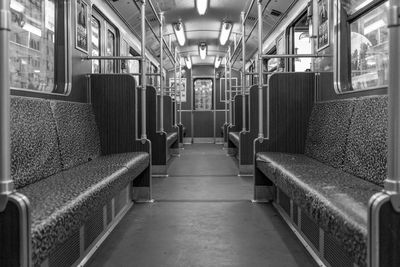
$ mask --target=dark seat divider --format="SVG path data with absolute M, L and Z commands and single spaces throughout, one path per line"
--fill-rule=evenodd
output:
M 315 74 L 310 72 L 308 73 L 277 73 L 272 75 L 269 80 L 270 127 L 269 140 L 265 139 L 257 139 L 254 144 L 255 150 L 253 155 L 259 152 L 267 151 L 271 152 L 304 153 L 305 143 L 309 121 L 314 101 L 314 84 Z M 270 186 L 273 184 L 266 179 L 255 166 L 254 173 L 255 191 L 258 186 Z M 266 135 L 267 120 L 266 116 L 267 112 L 264 112 L 264 135 Z M 251 119 L 254 111 L 254 104 L 252 101 L 251 112 Z M 268 91 L 264 90 L 264 98 L 266 101 Z M 255 127 L 250 125 L 252 131 Z
M 159 132 L 157 127 L 158 123 L 157 124 L 158 116 L 157 115 L 159 110 L 158 105 L 156 89 L 151 86 L 147 86 L 146 93 L 146 106 L 147 114 L 146 118 L 147 136 L 151 142 L 152 146 L 152 157 L 153 173 L 158 174 L 166 174 L 167 170 L 167 163 L 169 159 L 169 149 L 167 139 L 167 132 Z M 171 98 L 168 99 L 164 98 L 164 111 L 167 107 L 171 112 L 166 112 L 169 114 L 164 117 L 164 126 L 166 131 L 169 130 L 173 133 L 178 133 L 178 128 L 172 125 L 172 102 Z M 139 106 L 138 115 L 138 125 L 139 133 L 141 130 L 141 103 L 140 99 L 141 91 L 137 89 L 138 95 L 138 108 Z
M 137 119 L 140 113 L 138 111 L 136 88 L 135 80 L 133 76 L 124 74 L 93 74 L 91 77 L 91 85 L 90 96 L 100 134 L 100 138 L 102 153 L 104 155 L 137 151 L 150 153 L 152 145 L 149 140 L 144 141 L 140 139 L 139 122 Z M 139 187 L 149 187 L 151 182 L 151 172 L 149 168 L 133 181 L 134 186 Z

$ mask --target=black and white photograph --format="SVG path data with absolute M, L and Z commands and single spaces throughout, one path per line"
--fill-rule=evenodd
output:
M 0 0 L 0 267 L 400 267 L 400 0 L 58 0 Z

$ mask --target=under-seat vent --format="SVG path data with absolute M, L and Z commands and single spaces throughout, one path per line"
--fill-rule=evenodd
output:
M 115 200 L 115 215 L 118 215 L 123 208 L 127 203 L 127 188 L 125 188 L 116 195 Z
M 49 266 L 52 267 L 66 267 L 70 266 L 78 260 L 80 256 L 80 233 L 78 229 L 67 241 L 66 241 L 52 253 L 49 257 Z
M 353 267 L 354 265 L 352 260 L 348 254 L 345 251 L 332 236 L 326 233 L 325 232 L 324 239 L 324 257 L 332 267 Z
M 99 235 L 100 235 L 103 230 L 103 208 L 100 208 L 94 215 L 89 218 L 84 227 L 84 249 L 86 250 Z
M 293 205 L 293 218 L 292 218 L 294 223 L 298 226 L 298 207 L 294 202 Z
M 301 230 L 308 239 L 314 246 L 317 250 L 319 247 L 319 226 L 307 215 L 303 212 L 301 214 Z
M 290 198 L 281 190 L 279 190 L 279 204 L 283 209 L 290 218 Z

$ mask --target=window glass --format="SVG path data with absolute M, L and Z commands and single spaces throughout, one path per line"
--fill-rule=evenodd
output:
M 373 2 L 375 0 L 345 0 L 341 2 L 348 15 L 354 14 L 356 12 L 364 8 L 369 4 Z
M 106 43 L 106 50 L 105 52 L 106 56 L 114 56 L 115 54 L 115 35 L 111 30 L 107 30 Z M 114 61 L 112 60 L 108 60 L 105 62 L 106 66 L 105 69 L 106 73 L 114 73 Z
M 195 110 L 199 110 L 203 111 L 212 110 L 212 101 L 213 87 L 212 80 L 210 79 L 197 79 L 194 81 L 195 101 Z
M 309 32 L 307 20 L 307 15 L 306 12 L 294 26 L 293 31 L 293 54 L 311 54 L 312 50 L 312 44 L 309 36 Z M 294 71 L 299 72 L 308 71 L 306 70 L 311 70 L 311 62 L 312 62 L 311 58 L 294 58 Z
M 11 20 L 10 47 L 10 84 L 11 88 L 26 89 L 47 92 L 53 92 L 55 89 L 55 47 L 56 9 L 55 0 L 10 0 Z
M 386 86 L 388 83 L 388 40 L 387 17 L 387 11 L 388 9 L 386 4 L 383 4 L 350 23 L 351 54 L 351 83 L 353 90 L 359 90 Z
M 100 21 L 98 20 L 94 17 L 92 17 L 91 21 L 92 37 L 91 35 L 92 51 L 92 56 L 100 56 L 100 49 L 101 45 L 100 41 Z M 92 60 L 92 72 L 95 73 L 100 73 L 100 61 L 98 60 Z

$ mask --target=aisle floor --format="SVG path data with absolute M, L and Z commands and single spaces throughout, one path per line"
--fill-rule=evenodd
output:
M 237 163 L 232 157 L 228 157 L 220 145 L 206 144 L 186 145 L 179 158 L 174 158 L 169 167 L 169 178 L 153 178 L 153 196 L 156 203 L 135 204 L 94 255 L 87 266 L 163 266 L 167 267 L 216 266 L 317 266 L 289 228 L 270 204 L 255 204 L 250 202 L 252 195 L 252 177 L 237 177 Z

